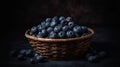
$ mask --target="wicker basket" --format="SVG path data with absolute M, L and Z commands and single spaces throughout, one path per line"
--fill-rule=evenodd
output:
M 90 41 L 94 34 L 94 33 L 93 29 L 89 28 L 88 27 L 88 31 L 91 33 L 89 34 L 88 35 L 75 38 L 61 39 L 55 39 L 39 38 L 35 37 L 28 34 L 28 32 L 31 30 L 27 30 L 25 33 L 25 36 L 28 40 L 31 46 L 35 51 L 36 52 L 39 54 L 40 54 L 44 57 L 48 58 L 49 59 L 56 59 L 54 60 L 59 59 L 67 59 L 71 58 L 69 59 L 76 58 L 82 56 L 90 45 Z

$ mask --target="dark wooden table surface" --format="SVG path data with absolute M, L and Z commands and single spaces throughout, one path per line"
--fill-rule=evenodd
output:
M 109 55 L 110 56 L 104 59 L 99 62 L 95 63 L 91 63 L 85 60 L 64 61 L 54 61 L 50 60 L 50 61 L 44 63 L 32 64 L 27 60 L 25 61 L 21 61 L 15 58 L 11 58 L 8 54 L 10 50 L 14 49 L 25 48 L 31 48 L 29 44 L 28 43 L 27 39 L 24 37 L 24 33 L 26 29 L 15 30 L 7 32 L 3 38 L 3 45 L 1 42 L 1 62 L 0 64 L 3 65 L 10 67 L 120 67 L 120 43 L 119 45 L 120 38 L 119 40 L 120 36 L 119 33 L 120 35 L 119 28 L 117 27 L 111 27 L 107 26 L 109 27 L 103 26 L 92 26 L 93 30 L 94 28 L 95 33 L 94 38 L 93 36 L 92 43 L 90 43 L 94 45 L 98 48 L 102 50 L 106 50 L 104 51 L 108 52 Z M 9 34 L 11 35 L 6 35 Z

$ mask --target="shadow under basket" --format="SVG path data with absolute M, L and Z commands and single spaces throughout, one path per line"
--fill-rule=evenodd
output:
M 94 33 L 93 29 L 89 28 L 88 27 L 88 31 L 91 32 L 87 35 L 79 37 L 74 38 L 58 39 L 52 39 L 44 38 L 40 38 L 33 36 L 29 35 L 29 31 L 31 30 L 27 30 L 25 33 L 25 36 L 28 40 L 31 46 L 34 50 L 35 52 L 41 55 L 46 58 L 53 60 L 73 59 L 80 57 L 85 53 L 90 45 L 90 42 L 94 34 Z

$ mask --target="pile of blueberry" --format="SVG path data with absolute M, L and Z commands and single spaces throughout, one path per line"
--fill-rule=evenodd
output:
M 16 59 L 23 61 L 28 60 L 31 61 L 29 62 L 33 64 L 40 63 L 47 62 L 47 59 L 42 56 L 38 54 L 34 51 L 31 49 L 21 49 L 19 50 L 14 50 L 10 51 L 10 56 L 13 57 L 18 58 Z
M 94 49 L 96 48 L 92 46 L 91 45 L 88 49 L 88 50 L 85 55 L 86 56 L 84 56 L 87 61 L 94 63 L 95 62 L 99 62 L 101 60 L 106 58 L 107 57 L 107 53 L 105 51 L 101 50 Z
M 29 34 L 33 36 L 39 37 L 42 38 L 68 38 L 81 37 L 83 35 L 87 35 L 88 33 L 88 27 L 86 26 L 82 26 L 81 24 L 81 26 L 77 24 L 75 24 L 71 17 L 66 17 L 62 16 L 58 17 L 59 16 L 55 16 L 52 18 L 47 18 L 39 24 L 37 26 L 33 26 L 30 30 Z
M 47 59 L 39 54 L 37 54 L 34 50 L 30 49 L 22 49 L 18 50 L 14 50 L 10 51 L 10 56 L 17 58 L 17 59 L 22 61 L 29 60 L 29 62 L 33 64 L 42 63 L 48 62 L 48 59 Z M 90 46 L 88 50 L 85 54 L 84 56 L 83 54 L 83 59 L 89 61 L 87 62 L 95 63 L 100 61 L 101 60 L 106 58 L 107 57 L 107 53 L 105 51 L 101 50 L 97 51 L 99 50 L 97 50 L 92 46 Z

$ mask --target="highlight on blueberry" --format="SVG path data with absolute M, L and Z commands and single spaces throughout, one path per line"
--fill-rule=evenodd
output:
M 66 35 L 67 35 L 68 38 L 73 38 L 75 34 L 74 33 L 73 31 L 67 31 Z
M 58 37 L 61 38 L 65 38 L 65 36 L 66 36 L 64 31 L 60 31 L 58 34 Z
M 71 30 L 74 25 L 74 22 L 68 22 L 68 25 Z
M 68 21 L 72 21 L 72 17 L 68 17 L 67 16 L 66 21 L 70 22 Z
M 64 16 L 60 16 L 59 19 L 59 21 L 65 20 L 65 17 Z
M 62 27 L 62 30 L 66 32 L 67 30 L 68 32 L 69 27 L 66 25 Z

